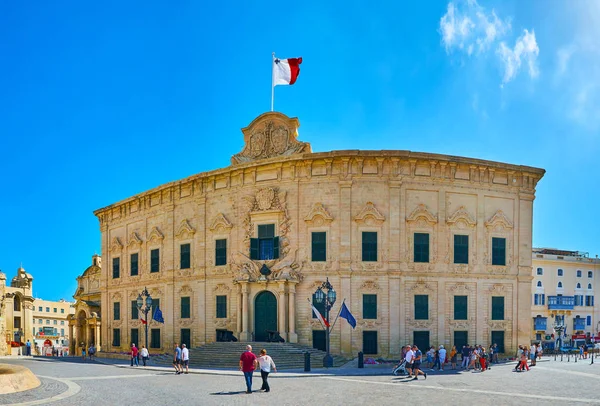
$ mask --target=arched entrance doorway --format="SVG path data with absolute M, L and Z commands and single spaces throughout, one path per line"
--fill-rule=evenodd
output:
M 267 291 L 263 291 L 256 296 L 255 303 L 255 327 L 254 329 L 255 341 L 266 341 L 268 337 L 268 331 L 277 331 L 277 300 L 273 293 Z

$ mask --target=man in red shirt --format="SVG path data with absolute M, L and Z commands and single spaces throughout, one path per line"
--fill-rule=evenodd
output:
M 251 344 L 246 346 L 246 351 L 241 355 L 239 365 L 240 369 L 244 374 L 247 389 L 246 393 L 251 395 L 252 391 L 252 379 L 254 370 L 258 367 L 258 363 L 256 355 L 252 353 L 252 348 Z
M 131 352 L 131 366 L 133 366 L 135 362 L 135 366 L 139 366 L 138 361 L 138 350 L 135 344 L 136 343 L 132 343 Z

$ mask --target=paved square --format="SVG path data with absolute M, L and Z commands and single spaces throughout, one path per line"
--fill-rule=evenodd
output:
M 384 405 L 411 404 L 433 404 L 454 405 L 477 404 L 560 405 L 576 403 L 600 404 L 598 389 L 600 382 L 600 364 L 590 365 L 589 360 L 576 362 L 556 361 L 546 358 L 528 372 L 516 373 L 512 371 L 515 363 L 495 365 L 484 373 L 447 370 L 441 372 L 428 372 L 428 378 L 412 381 L 389 374 L 390 366 L 368 366 L 364 371 L 352 368 L 331 370 L 325 375 L 318 371 L 312 374 L 296 373 L 276 373 L 269 378 L 272 389 L 270 393 L 259 392 L 261 379 L 257 373 L 254 378 L 254 393 L 250 395 L 244 393 L 245 388 L 243 378 L 238 371 L 219 371 L 195 370 L 188 375 L 176 375 L 168 368 L 131 368 L 126 365 L 108 365 L 97 363 L 82 363 L 78 360 L 48 359 L 2 360 L 2 362 L 19 364 L 30 368 L 42 381 L 42 387 L 26 392 L 0 396 L 0 404 L 18 404 L 27 405 L 40 404 L 65 405 L 129 405 L 133 404 L 156 405 L 178 404 L 183 405 L 252 405 L 312 405 L 316 404 L 345 405 L 378 404 Z

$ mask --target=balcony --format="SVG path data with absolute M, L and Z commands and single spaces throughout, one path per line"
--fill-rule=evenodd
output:
M 575 305 L 575 300 L 574 296 L 548 296 L 548 310 L 573 310 Z
M 580 331 L 585 330 L 586 320 L 582 318 L 576 317 L 578 318 L 573 319 L 573 327 L 574 331 Z
M 545 317 L 537 317 L 533 319 L 534 321 L 534 330 L 537 331 L 546 331 L 547 327 L 547 318 Z

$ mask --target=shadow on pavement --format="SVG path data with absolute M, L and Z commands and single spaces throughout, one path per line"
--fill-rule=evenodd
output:
M 221 392 L 210 393 L 210 395 L 231 395 L 246 394 L 246 391 L 234 391 L 224 392 L 225 391 Z

